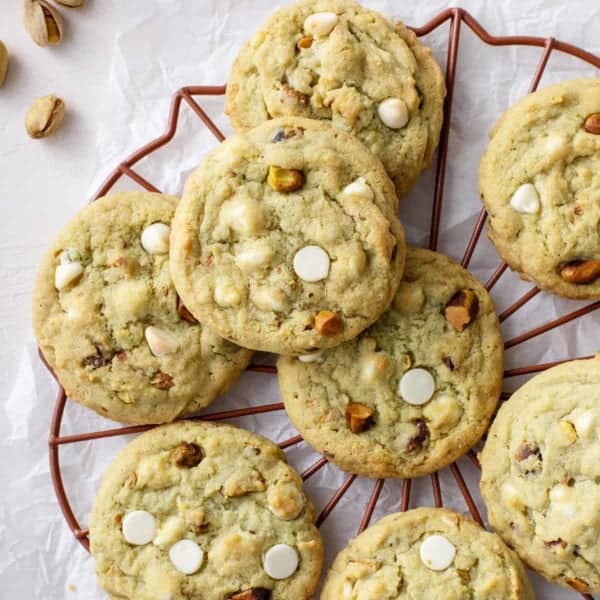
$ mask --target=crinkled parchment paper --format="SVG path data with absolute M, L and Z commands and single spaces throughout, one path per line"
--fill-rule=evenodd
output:
M 182 85 L 225 83 L 231 61 L 243 42 L 275 7 L 270 0 L 205 0 L 156 0 L 121 2 L 104 117 L 98 130 L 97 177 L 90 195 L 119 160 L 164 130 L 172 95 Z M 48 463 L 47 439 L 56 386 L 39 361 L 33 341 L 24 348 L 16 384 L 5 404 L 0 424 L 0 447 L 5 485 L 0 502 L 0 597 L 93 600 L 106 597 L 96 586 L 92 561 L 73 537 L 61 515 L 51 486 Z M 476 176 L 478 159 L 486 143 L 487 133 L 500 113 L 526 93 L 541 53 L 539 48 L 493 48 L 484 45 L 463 26 L 450 136 L 450 147 L 439 249 L 460 260 L 480 208 Z M 587 0 L 490 0 L 462 3 L 492 33 L 550 35 L 599 53 L 600 4 Z M 168 146 L 140 164 L 136 169 L 159 188 L 174 195 L 180 192 L 186 175 L 217 142 L 188 108 L 184 106 L 176 138 Z M 113 438 L 63 446 L 60 453 L 66 488 L 77 517 L 84 527 L 101 473 L 127 438 Z M 591 354 L 598 349 L 596 329 L 600 323 L 599 315 L 593 314 L 507 351 L 507 367 Z M 327 563 L 356 530 L 374 485 L 372 481 L 358 478 L 322 527 L 327 545 Z M 434 173 L 429 170 L 403 203 L 401 213 L 411 243 L 427 244 Z M 583 304 L 540 295 L 503 324 L 506 340 Z M 237 386 L 212 406 L 219 410 L 279 400 L 276 379 L 269 375 L 245 373 Z M 365 0 L 365 4 L 417 26 L 424 23 L 448 5 L 440 0 L 416 1 Z M 234 421 L 279 442 L 295 434 L 281 411 Z M 306 488 L 321 510 L 345 476 L 329 465 L 310 478 Z M 597 71 L 570 57 L 554 53 L 541 84 L 584 75 L 598 75 Z M 69 401 L 62 426 L 65 434 L 115 426 Z M 507 272 L 492 292 L 500 311 L 532 286 Z M 500 261 L 483 235 L 470 267 L 485 282 Z M 386 481 L 372 520 L 400 507 L 401 481 Z M 467 510 L 450 472 L 440 473 L 444 503 L 460 511 Z M 288 449 L 289 460 L 301 470 L 319 458 L 303 443 Z M 223 112 L 223 97 L 199 100 L 223 131 L 231 132 Z M 413 482 L 412 506 L 433 504 L 429 477 Z M 446 64 L 447 24 L 426 38 L 441 63 Z M 570 593 L 533 577 L 541 597 L 552 600 L 575 597 Z M 462 459 L 463 472 L 477 498 L 477 474 L 471 465 Z M 505 389 L 512 389 L 523 380 L 509 379 Z M 127 180 L 117 188 L 131 187 Z

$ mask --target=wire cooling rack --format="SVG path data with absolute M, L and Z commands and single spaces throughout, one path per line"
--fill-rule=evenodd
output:
M 550 37 L 511 36 L 499 37 L 491 35 L 464 9 L 451 8 L 442 12 L 423 26 L 412 29 L 420 38 L 449 22 L 446 73 L 447 94 L 444 110 L 445 117 L 440 140 L 436 169 L 433 206 L 428 247 L 433 250 L 437 248 L 444 189 L 454 86 L 461 28 L 467 25 L 483 43 L 493 46 L 538 46 L 543 50 L 528 91 L 535 92 L 553 51 L 560 51 L 600 68 L 600 57 Z M 223 96 L 227 85 L 215 86 L 193 86 L 181 88 L 173 95 L 166 132 L 140 148 L 116 167 L 110 174 L 93 197 L 92 201 L 108 193 L 122 176 L 126 176 L 148 191 L 160 192 L 153 184 L 133 169 L 140 160 L 169 143 L 176 133 L 182 101 L 186 103 L 218 140 L 226 138 L 194 98 L 201 96 Z M 89 531 L 80 524 L 74 514 L 63 483 L 59 454 L 61 446 L 96 439 L 143 432 L 154 426 L 127 426 L 70 435 L 60 435 L 63 413 L 68 405 L 64 389 L 60 384 L 50 428 L 49 443 L 50 470 L 56 495 L 63 514 L 76 539 L 89 551 Z M 507 340 L 504 347 L 509 349 L 600 308 L 600 300 L 584 306 Z M 216 421 L 283 410 L 283 403 L 278 402 L 219 412 L 210 412 L 193 418 Z M 484 525 L 473 496 L 456 461 L 448 467 L 474 520 Z M 317 527 L 323 524 L 355 481 L 357 475 L 348 473 L 317 517 Z M 482 208 L 461 260 L 461 265 L 467 269 L 487 219 L 487 212 Z M 386 480 L 377 479 L 356 532 L 361 532 L 368 526 Z M 514 314 L 541 291 L 533 286 L 499 315 L 500 323 Z M 536 373 L 566 361 L 561 360 L 509 369 L 504 372 L 505 378 Z M 430 475 L 434 503 L 438 508 L 443 505 L 439 471 Z M 411 479 L 402 481 L 400 511 L 409 509 L 411 494 Z M 326 465 L 328 460 L 322 456 L 302 472 L 302 479 L 306 481 Z M 485 285 L 489 292 L 507 270 L 507 263 L 501 263 L 492 273 Z M 253 364 L 247 370 L 269 374 L 276 374 L 276 367 Z M 296 435 L 278 443 L 282 449 L 293 447 L 302 441 L 302 436 Z M 473 467 L 479 469 L 478 458 L 471 449 L 466 455 Z M 505 400 L 511 395 L 503 392 L 500 400 Z M 594 600 L 590 594 L 582 593 L 583 598 Z

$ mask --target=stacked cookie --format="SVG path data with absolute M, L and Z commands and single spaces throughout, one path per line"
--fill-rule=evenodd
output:
M 407 246 L 397 214 L 399 201 L 430 162 L 439 139 L 445 88 L 438 64 L 410 30 L 348 0 L 305 0 L 276 13 L 245 45 L 234 64 L 227 88 L 227 111 L 237 132 L 214 150 L 188 178 L 180 200 L 160 194 L 133 192 L 103 197 L 84 209 L 63 231 L 44 258 L 34 293 L 34 326 L 43 356 L 70 397 L 109 418 L 136 424 L 165 423 L 199 412 L 238 378 L 255 351 L 277 352 L 280 389 L 288 415 L 305 440 L 340 468 L 369 477 L 411 478 L 431 473 L 455 461 L 483 437 L 497 406 L 502 384 L 503 341 L 491 296 L 469 272 L 442 254 Z M 301 480 L 274 444 L 240 429 L 193 421 L 156 426 L 129 445 L 106 472 L 91 518 L 90 539 L 100 584 L 115 598 L 148 599 L 266 600 L 311 598 L 319 578 L 324 554 L 312 504 L 302 491 Z M 481 165 L 481 190 L 491 217 L 490 233 L 508 262 L 549 289 L 572 296 L 594 296 L 594 280 L 576 281 L 581 272 L 595 271 L 597 244 L 594 167 L 599 148 L 594 119 L 581 122 L 579 113 L 596 107 L 598 82 L 575 82 L 528 99 L 501 122 Z M 518 395 L 500 412 L 483 455 L 483 489 L 493 525 L 517 552 L 546 575 L 582 591 L 597 589 L 597 554 L 582 530 L 599 526 L 588 513 L 569 528 L 558 526 L 560 512 L 574 511 L 573 488 L 588 486 L 596 461 L 585 462 L 579 442 L 597 437 L 596 408 L 569 398 L 508 409 Z M 534 596 L 518 557 L 501 539 L 461 516 L 441 509 L 423 509 L 388 517 L 359 536 L 337 558 L 323 588 L 322 599 L 365 599 L 422 597 L 528 599 Z M 558 243 L 553 223 L 569 219 L 574 230 Z M 543 126 L 549 135 L 532 146 L 523 132 Z M 578 195 L 577 205 L 564 210 L 564 198 L 574 188 Z M 541 439 L 557 418 L 556 441 Z M 547 443 L 562 448 L 542 463 Z M 561 507 L 548 509 L 547 499 L 560 498 Z

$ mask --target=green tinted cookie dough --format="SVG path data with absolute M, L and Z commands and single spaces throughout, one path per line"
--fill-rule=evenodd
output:
M 283 116 L 298 116 L 331 121 L 333 125 L 356 136 L 381 159 L 401 196 L 413 185 L 421 171 L 429 165 L 440 135 L 445 84 L 441 71 L 430 49 L 420 44 L 414 33 L 401 23 L 393 23 L 380 14 L 347 0 L 305 0 L 279 10 L 265 24 L 243 47 L 232 68 L 227 86 L 227 111 L 235 129 L 239 131 L 254 127 L 268 119 Z M 403 104 L 404 117 L 392 127 L 385 124 L 379 114 L 379 105 L 390 98 L 399 99 Z M 317 34 L 306 20 L 330 12 L 332 29 L 320 27 L 321 35 Z
M 405 273 L 391 308 L 372 326 L 358 337 L 333 349 L 325 351 L 311 363 L 291 357 L 281 357 L 277 365 L 281 393 L 290 419 L 307 442 L 344 470 L 372 477 L 413 477 L 432 472 L 452 462 L 467 451 L 481 436 L 486 429 L 500 394 L 503 368 L 503 346 L 497 317 L 490 296 L 470 273 L 443 255 L 427 250 L 408 247 Z M 457 293 L 468 289 L 478 300 L 478 310 L 471 322 L 460 332 L 445 318 L 445 307 Z M 420 405 L 409 404 L 403 397 L 399 386 L 407 372 L 423 369 L 434 385 L 431 399 Z M 363 406 L 372 413 L 360 431 L 354 431 L 348 420 L 348 412 L 355 403 Z
M 598 401 L 600 390 L 600 358 L 568 362 L 550 369 L 526 382 L 500 409 L 493 423 L 480 458 L 482 467 L 481 491 L 486 504 L 490 523 L 530 566 L 550 580 L 581 592 L 600 593 L 600 549 L 598 542 L 600 527 L 600 405 Z
M 36 281 L 33 300 L 33 324 L 42 353 L 71 398 L 114 420 L 132 423 L 152 423 L 169 421 L 207 406 L 238 377 L 249 361 L 252 353 L 231 344 L 200 324 L 180 305 L 168 268 L 168 226 L 173 216 L 177 200 L 172 197 L 143 192 L 127 192 L 104 197 L 85 207 L 64 229 L 44 256 Z M 166 246 L 158 253 L 151 253 L 142 246 L 142 233 L 154 223 L 163 228 Z M 154 356 L 146 336 L 149 327 L 151 333 L 158 331 L 159 356 Z
M 353 337 L 373 323 L 390 304 L 403 272 L 405 249 L 403 230 L 396 216 L 397 200 L 394 189 L 379 160 L 368 152 L 356 138 L 332 127 L 327 123 L 295 117 L 272 120 L 247 133 L 230 137 L 206 157 L 198 169 L 189 177 L 173 222 L 170 259 L 172 277 L 184 303 L 201 322 L 205 323 L 222 336 L 248 348 L 287 354 L 299 354 L 335 345 Z M 296 268 L 297 253 L 308 246 L 316 247 L 326 261 L 325 275 L 316 281 L 307 281 Z M 349 184 L 357 187 L 359 179 L 360 194 L 346 189 Z M 323 326 L 323 316 L 336 320 Z
M 315 588 L 322 568 L 323 548 L 319 532 L 314 525 L 315 510 L 303 492 L 301 477 L 287 464 L 283 452 L 273 443 L 257 435 L 234 427 L 203 422 L 183 421 L 156 428 L 139 436 L 118 455 L 105 474 L 94 505 L 90 522 L 90 550 L 96 562 L 98 582 L 112 597 L 133 600 L 184 599 L 225 600 L 240 592 L 256 589 L 268 590 L 270 600 L 309 600 Z M 293 548 L 299 560 L 297 568 L 288 578 L 274 579 L 263 570 L 263 555 L 276 544 L 285 544 Z M 151 540 L 139 545 L 128 543 L 123 532 L 123 523 L 133 511 L 147 511 L 154 518 L 155 530 Z M 204 552 L 202 563 L 193 574 L 183 574 L 170 559 L 170 549 L 181 540 L 190 540 Z
M 505 545 L 497 535 L 487 532 L 469 518 L 445 509 L 433 508 L 419 508 L 405 512 L 386 516 L 355 538 L 339 553 L 327 575 L 320 600 L 359 600 L 366 599 L 389 600 L 463 600 L 467 598 L 474 600 L 534 600 L 534 594 L 518 556 Z M 421 557 L 423 544 L 431 536 L 443 536 L 456 551 L 450 566 L 440 570 L 434 570 L 425 564 Z
M 552 85 L 527 96 L 503 114 L 491 134 L 491 139 L 480 164 L 480 192 L 489 216 L 489 236 L 501 257 L 509 266 L 547 291 L 571 298 L 600 298 L 600 79 L 581 79 Z

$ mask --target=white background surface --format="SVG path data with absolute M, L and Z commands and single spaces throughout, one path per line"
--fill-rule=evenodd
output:
M 90 0 L 84 10 L 61 9 L 67 23 L 63 45 L 45 50 L 34 45 L 20 25 L 18 1 L 0 0 L 0 35 L 12 53 L 8 78 L 0 92 L 0 197 L 2 220 L 0 240 L 0 392 L 5 400 L 0 417 L 0 475 L 5 483 L 0 498 L 0 599 L 103 599 L 94 582 L 92 562 L 74 540 L 59 512 L 49 478 L 46 441 L 55 388 L 37 360 L 30 325 L 30 292 L 39 256 L 59 229 L 89 197 L 119 160 L 164 129 L 171 95 L 180 85 L 225 83 L 230 62 L 242 43 L 273 9 L 273 1 L 194 0 Z M 476 187 L 476 166 L 487 132 L 501 111 L 525 93 L 541 51 L 537 49 L 493 49 L 483 46 L 466 29 L 462 36 L 451 133 L 451 147 L 440 249 L 459 259 L 479 208 Z M 460 4 L 472 12 L 491 33 L 551 35 L 599 54 L 600 5 L 588 0 L 466 0 Z M 162 190 L 178 193 L 185 173 L 195 165 L 214 141 L 186 111 L 177 139 L 156 159 L 142 164 L 139 170 Z M 66 447 L 61 452 L 68 491 L 79 518 L 84 525 L 100 474 L 124 440 L 112 439 Z M 507 352 L 508 367 L 588 354 L 599 349 L 589 331 L 600 322 L 593 313 L 584 319 Z M 330 559 L 348 536 L 354 533 L 373 484 L 358 479 L 323 527 Z M 26 108 L 34 98 L 52 92 L 64 97 L 69 113 L 61 130 L 47 140 L 29 140 L 22 125 Z M 433 179 L 433 172 L 427 173 L 403 204 L 402 214 L 411 242 L 425 243 Z M 504 331 L 507 338 L 581 305 L 541 295 L 505 323 Z M 267 376 L 246 374 L 230 394 L 215 405 L 216 409 L 277 400 L 276 382 Z M 415 25 L 423 23 L 449 4 L 441 1 L 375 0 L 366 3 Z M 237 422 L 280 441 L 293 434 L 282 414 L 278 413 Z M 310 480 L 308 488 L 319 510 L 342 479 L 339 472 L 329 466 Z M 542 84 L 583 74 L 599 75 L 569 57 L 554 56 Z M 65 432 L 85 431 L 113 425 L 69 403 L 64 428 Z M 529 286 L 506 274 L 493 292 L 500 311 Z M 499 262 L 486 241 L 482 241 L 471 266 L 484 282 Z M 374 519 L 399 507 L 401 482 L 386 482 Z M 443 472 L 444 501 L 462 512 L 466 509 L 449 474 Z M 303 444 L 288 452 L 292 462 L 302 470 L 315 458 Z M 440 62 L 445 63 L 446 28 L 427 38 Z M 427 479 L 416 483 L 413 505 L 433 503 Z M 578 597 L 536 580 L 540 597 L 553 599 Z M 205 104 L 228 132 L 219 99 Z M 468 480 L 477 481 L 465 463 Z

